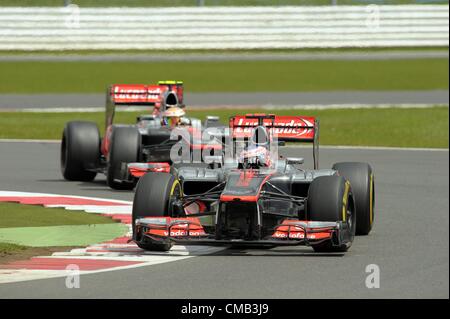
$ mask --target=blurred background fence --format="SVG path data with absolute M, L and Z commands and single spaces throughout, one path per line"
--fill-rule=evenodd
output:
M 116 7 L 162 7 L 185 6 L 283 6 L 287 5 L 300 6 L 306 5 L 310 6 L 325 5 L 352 5 L 383 4 L 387 5 L 404 4 L 448 4 L 449 0 L 0 0 L 0 6 L 59 6 L 75 4 L 82 7 L 107 7 L 111 6 Z
M 261 6 L 257 7 L 221 6 L 163 7 L 122 8 L 116 7 L 97 8 L 81 7 L 73 4 L 65 7 L 0 7 L 0 50 L 69 50 L 112 49 L 116 50 L 137 49 L 267 49 L 312 48 L 375 47 L 403 47 L 448 46 L 449 36 L 449 5 L 376 5 L 352 6 L 345 5 L 329 6 Z M 203 4 L 213 3 L 215 0 L 204 0 Z M 49 5 L 62 2 L 49 0 Z M 195 4 L 197 1 L 177 1 Z M 297 1 L 277 1 L 289 4 Z M 234 1 L 220 1 L 220 3 L 231 3 Z M 134 1 L 119 1 L 123 4 Z M 93 1 L 84 1 L 87 5 Z M 254 3 L 263 1 L 246 1 Z

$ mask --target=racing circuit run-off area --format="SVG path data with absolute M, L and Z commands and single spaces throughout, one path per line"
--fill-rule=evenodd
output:
M 1 0 L 0 5 L 0 302 L 17 312 L 30 309 L 35 317 L 43 305 L 46 315 L 58 301 L 73 315 L 80 309 L 86 317 L 87 305 L 101 311 L 112 309 L 115 315 L 154 316 L 160 312 L 167 318 L 273 318 L 360 313 L 353 303 L 363 303 L 364 312 L 387 311 L 383 304 L 398 304 L 404 310 L 434 309 L 449 297 L 449 112 L 448 69 L 449 13 L 448 0 L 419 1 L 413 0 L 174 0 Z

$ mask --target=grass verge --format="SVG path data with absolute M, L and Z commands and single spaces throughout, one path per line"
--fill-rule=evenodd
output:
M 337 145 L 411 147 L 449 148 L 449 119 L 449 106 L 437 106 L 432 108 L 420 109 L 402 109 L 398 108 L 380 109 L 351 109 L 329 110 L 302 110 L 282 109 L 274 111 L 264 111 L 268 113 L 275 113 L 279 115 L 306 115 L 317 116 L 321 122 L 320 142 L 324 145 Z M 35 113 L 3 112 L 0 117 L 0 138 L 35 139 L 60 139 L 66 121 L 77 120 L 95 121 L 99 126 L 102 133 L 104 129 L 104 113 Z M 231 115 L 250 113 L 261 113 L 261 109 L 236 110 L 230 109 L 220 109 L 222 110 L 188 111 L 189 116 L 204 119 L 206 115 L 219 115 L 224 124 Z M 117 112 L 115 123 L 133 123 L 138 114 L 145 114 L 145 110 L 141 112 Z
M 46 208 L 36 205 L 25 205 L 14 203 L 0 203 L 0 262 L 4 263 L 9 261 L 28 258 L 37 255 L 46 255 L 56 251 L 85 246 L 94 243 L 103 242 L 120 236 L 125 233 L 127 226 L 119 223 L 110 218 L 99 215 L 76 211 L 69 211 L 58 208 Z
M 303 92 L 356 90 L 427 90 L 448 88 L 448 59 L 412 59 L 408 60 L 337 61 L 226 61 L 188 62 L 105 62 L 98 63 L 86 62 L 0 62 L 0 93 L 95 93 L 104 92 L 106 87 L 113 83 L 150 83 L 165 79 L 178 79 L 184 81 L 189 92 Z
M 21 260 L 25 260 L 35 256 L 46 256 L 50 255 L 55 252 L 66 251 L 76 248 L 79 248 L 79 246 L 75 246 L 61 247 L 62 246 L 54 247 L 29 247 L 27 246 L 8 243 L 4 243 L 0 242 L 0 264 L 6 264 L 10 262 Z
M 70 211 L 60 208 L 46 208 L 41 206 L 29 205 L 25 205 L 14 203 L 0 203 L 0 228 L 25 227 L 55 226 L 68 225 L 82 225 L 105 224 L 114 223 L 118 222 L 110 218 L 96 214 L 91 214 L 79 211 Z
M 6 243 L 0 242 L 0 257 L 5 256 L 3 255 L 8 255 L 19 252 L 22 252 L 28 248 L 25 246 L 10 243 Z

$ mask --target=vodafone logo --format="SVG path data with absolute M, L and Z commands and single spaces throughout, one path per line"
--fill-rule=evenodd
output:
M 294 239 L 303 239 L 304 237 L 304 233 L 302 232 L 292 232 L 291 234 L 290 232 L 289 238 Z M 278 231 L 273 234 L 273 237 L 278 238 L 287 238 L 288 235 L 284 232 L 283 232 Z M 308 236 L 308 238 L 313 238 L 309 236 Z
M 188 235 L 187 231 L 181 230 L 177 230 L 175 231 L 171 231 L 170 234 L 171 237 L 189 236 L 201 236 L 205 234 L 204 232 L 198 231 L 190 231 Z M 164 233 L 164 236 L 168 236 L 168 232 L 166 230 Z

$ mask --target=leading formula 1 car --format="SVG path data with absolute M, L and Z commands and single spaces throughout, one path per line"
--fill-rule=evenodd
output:
M 63 177 L 68 180 L 85 181 L 92 181 L 98 173 L 105 173 L 108 185 L 114 189 L 133 189 L 138 177 L 148 171 L 168 171 L 170 167 L 170 149 L 176 141 L 170 139 L 173 128 L 167 121 L 165 114 L 169 107 L 173 107 L 184 114 L 183 93 L 183 83 L 178 81 L 161 81 L 156 85 L 113 85 L 108 88 L 106 96 L 105 133 L 102 139 L 96 123 L 84 121 L 71 121 L 66 124 L 62 136 L 60 162 Z M 153 113 L 138 116 L 134 125 L 113 124 L 116 106 L 153 106 Z M 177 125 L 192 128 L 199 120 L 191 118 L 182 117 Z M 218 126 L 218 117 L 207 117 L 204 127 Z M 134 173 L 130 174 L 128 167 L 128 163 L 134 163 Z
M 133 235 L 132 240 L 144 250 L 169 250 L 174 243 L 209 245 L 254 245 L 261 246 L 308 245 L 318 252 L 344 252 L 350 247 L 356 234 L 365 235 L 371 231 L 373 223 L 375 198 L 374 177 L 371 166 L 366 163 L 349 162 L 337 163 L 330 169 L 318 169 L 318 146 L 319 122 L 313 117 L 296 116 L 250 115 L 231 117 L 229 134 L 235 142 L 241 137 L 247 138 L 246 146 L 234 161 L 222 161 L 219 168 L 214 162 L 208 167 L 180 167 L 169 173 L 149 172 L 139 180 L 134 197 L 132 219 Z M 306 169 L 299 166 L 304 160 L 300 158 L 270 158 L 270 149 L 275 143 L 268 143 L 276 135 L 279 141 L 309 142 L 313 144 L 314 169 Z

